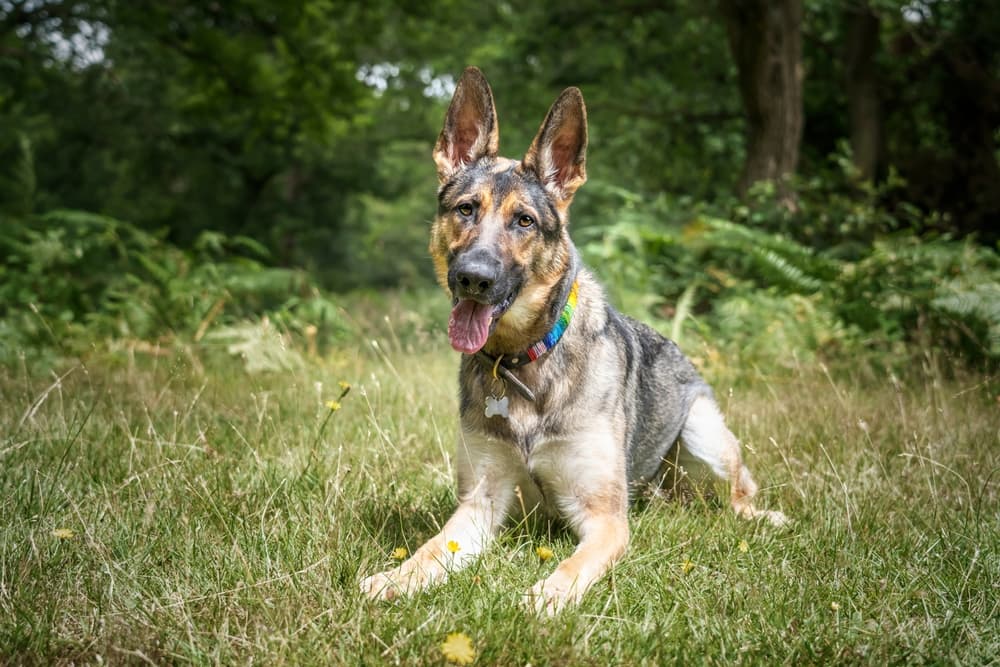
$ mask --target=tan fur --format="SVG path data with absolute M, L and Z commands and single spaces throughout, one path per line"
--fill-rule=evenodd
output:
M 581 541 L 573 555 L 561 562 L 549 577 L 536 583 L 526 594 L 526 603 L 540 613 L 550 614 L 557 613 L 569 605 L 578 603 L 585 593 L 626 551 L 629 538 L 628 519 L 604 515 L 595 517 L 588 522 L 588 533 Z
M 538 243 L 530 236 L 519 237 L 504 228 L 503 222 L 510 219 L 517 210 L 537 217 L 538 213 L 530 209 L 516 191 L 510 194 L 496 207 L 491 190 L 484 184 L 469 193 L 480 201 L 480 208 L 490 212 L 475 226 L 470 227 L 462 224 L 451 214 L 438 218 L 433 226 L 429 249 L 439 284 L 447 290 L 448 257 L 468 247 L 483 235 L 492 236 L 504 252 L 522 266 L 538 266 L 539 270 L 533 271 L 515 302 L 498 323 L 485 351 L 496 354 L 525 347 L 545 334 L 549 325 L 542 317 L 542 312 L 553 288 L 564 274 L 569 259 L 563 245 L 551 249 Z M 509 164 L 500 164 L 495 171 L 509 168 Z

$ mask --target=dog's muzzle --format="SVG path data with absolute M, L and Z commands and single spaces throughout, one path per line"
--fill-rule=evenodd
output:
M 453 308 L 449 322 L 449 339 L 454 349 L 467 354 L 474 354 L 484 346 L 497 322 L 510 306 L 517 294 L 518 283 L 505 268 L 502 261 L 486 249 L 472 250 L 455 257 L 449 269 L 448 284 L 454 299 Z

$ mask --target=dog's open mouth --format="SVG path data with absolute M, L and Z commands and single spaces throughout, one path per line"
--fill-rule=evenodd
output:
M 499 320 L 511 305 L 514 295 L 512 294 L 498 304 L 484 304 L 471 299 L 460 299 L 455 302 L 449 321 L 448 332 L 451 344 L 454 349 L 465 354 L 473 354 L 477 352 L 483 347 Z

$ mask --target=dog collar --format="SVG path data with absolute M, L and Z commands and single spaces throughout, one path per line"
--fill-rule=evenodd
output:
M 578 280 L 574 280 L 565 304 L 559 317 L 549 332 L 526 350 L 519 354 L 515 354 L 508 358 L 502 358 L 500 363 L 509 368 L 518 368 L 534 361 L 553 348 L 560 340 L 569 324 L 577 304 L 578 292 L 579 285 Z
M 534 393 L 512 373 L 510 369 L 522 367 L 536 360 L 550 350 L 558 343 L 568 326 L 577 305 L 579 283 L 575 278 L 560 315 L 550 331 L 541 339 L 524 351 L 515 355 L 494 357 L 482 351 L 477 352 L 475 356 L 487 367 L 492 369 L 495 378 L 497 372 L 507 381 L 526 399 L 533 402 L 535 398 Z

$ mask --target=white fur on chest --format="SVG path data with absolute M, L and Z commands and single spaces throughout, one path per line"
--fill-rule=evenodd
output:
M 526 450 L 513 441 L 476 434 L 466 433 L 459 447 L 458 470 L 479 479 L 503 479 L 507 485 L 520 491 L 514 491 L 509 510 L 512 514 L 530 513 L 534 510 L 562 517 L 574 526 L 593 492 L 619 485 L 625 486 L 625 451 L 612 434 L 610 425 L 595 420 L 571 435 L 536 441 Z M 519 426 L 525 430 L 538 427 L 529 420 L 541 421 L 533 415 L 526 415 L 527 419 Z

